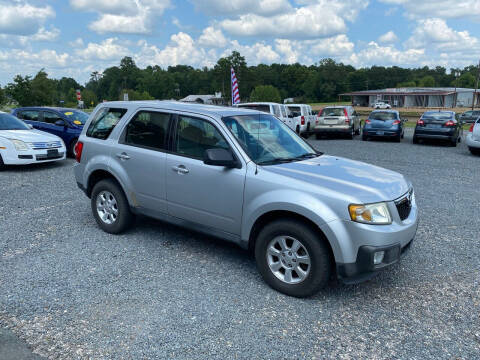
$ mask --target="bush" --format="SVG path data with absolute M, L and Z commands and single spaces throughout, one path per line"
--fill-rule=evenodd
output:
M 261 85 L 254 88 L 250 95 L 250 101 L 255 102 L 273 102 L 280 103 L 281 101 L 281 97 L 280 93 L 278 89 L 271 85 Z

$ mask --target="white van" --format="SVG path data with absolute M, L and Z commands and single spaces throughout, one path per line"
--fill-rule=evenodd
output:
M 311 106 L 306 104 L 287 104 L 286 106 L 292 115 L 293 122 L 294 126 L 292 129 L 296 131 L 298 135 L 299 134 L 307 134 L 315 127 L 316 116 L 313 114 Z
M 254 102 L 248 103 L 237 104 L 233 106 L 241 108 L 246 108 L 250 109 L 264 112 L 269 113 L 275 116 L 283 122 L 293 130 L 297 129 L 296 128 L 296 123 L 294 123 L 294 119 L 291 115 L 286 105 L 270 102 Z

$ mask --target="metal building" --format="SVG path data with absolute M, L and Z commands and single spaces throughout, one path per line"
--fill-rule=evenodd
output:
M 460 88 L 390 88 L 388 89 L 359 91 L 341 94 L 341 96 L 351 96 L 352 104 L 356 106 L 372 106 L 378 101 L 382 101 L 387 103 L 394 107 L 440 107 L 444 108 L 457 107 L 471 107 L 473 99 L 474 89 Z M 476 100 L 474 105 L 479 106 L 480 95 L 478 90 L 475 94 Z

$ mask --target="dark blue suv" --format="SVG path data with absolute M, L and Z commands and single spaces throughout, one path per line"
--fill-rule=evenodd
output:
M 12 110 L 12 114 L 22 120 L 26 123 L 31 125 L 36 129 L 57 135 L 63 140 L 70 156 L 74 156 L 74 148 L 79 136 L 82 131 L 83 127 L 89 116 L 87 113 L 75 109 L 50 107 L 25 107 Z

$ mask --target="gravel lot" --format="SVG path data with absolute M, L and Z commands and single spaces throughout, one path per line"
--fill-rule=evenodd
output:
M 342 140 L 310 140 L 318 149 L 327 153 L 361 160 L 401 172 L 414 182 L 422 219 L 414 245 L 402 262 L 366 283 L 349 287 L 336 282 L 314 297 L 306 299 L 289 298 L 268 288 L 257 273 L 254 260 L 246 251 L 224 242 L 145 218 L 139 219 L 135 228 L 122 236 L 107 235 L 98 229 L 91 214 L 88 200 L 76 187 L 72 172 L 72 159 L 60 164 L 9 169 L 0 174 L 0 326 L 11 331 L 28 343 L 34 353 L 53 359 L 89 358 L 119 358 L 134 359 L 167 358 L 196 359 L 213 358 L 278 359 L 282 358 L 403 359 L 480 359 L 480 186 L 480 157 L 472 157 L 463 143 L 456 148 L 439 145 L 411 145 L 411 129 L 402 143 L 369 142 Z

